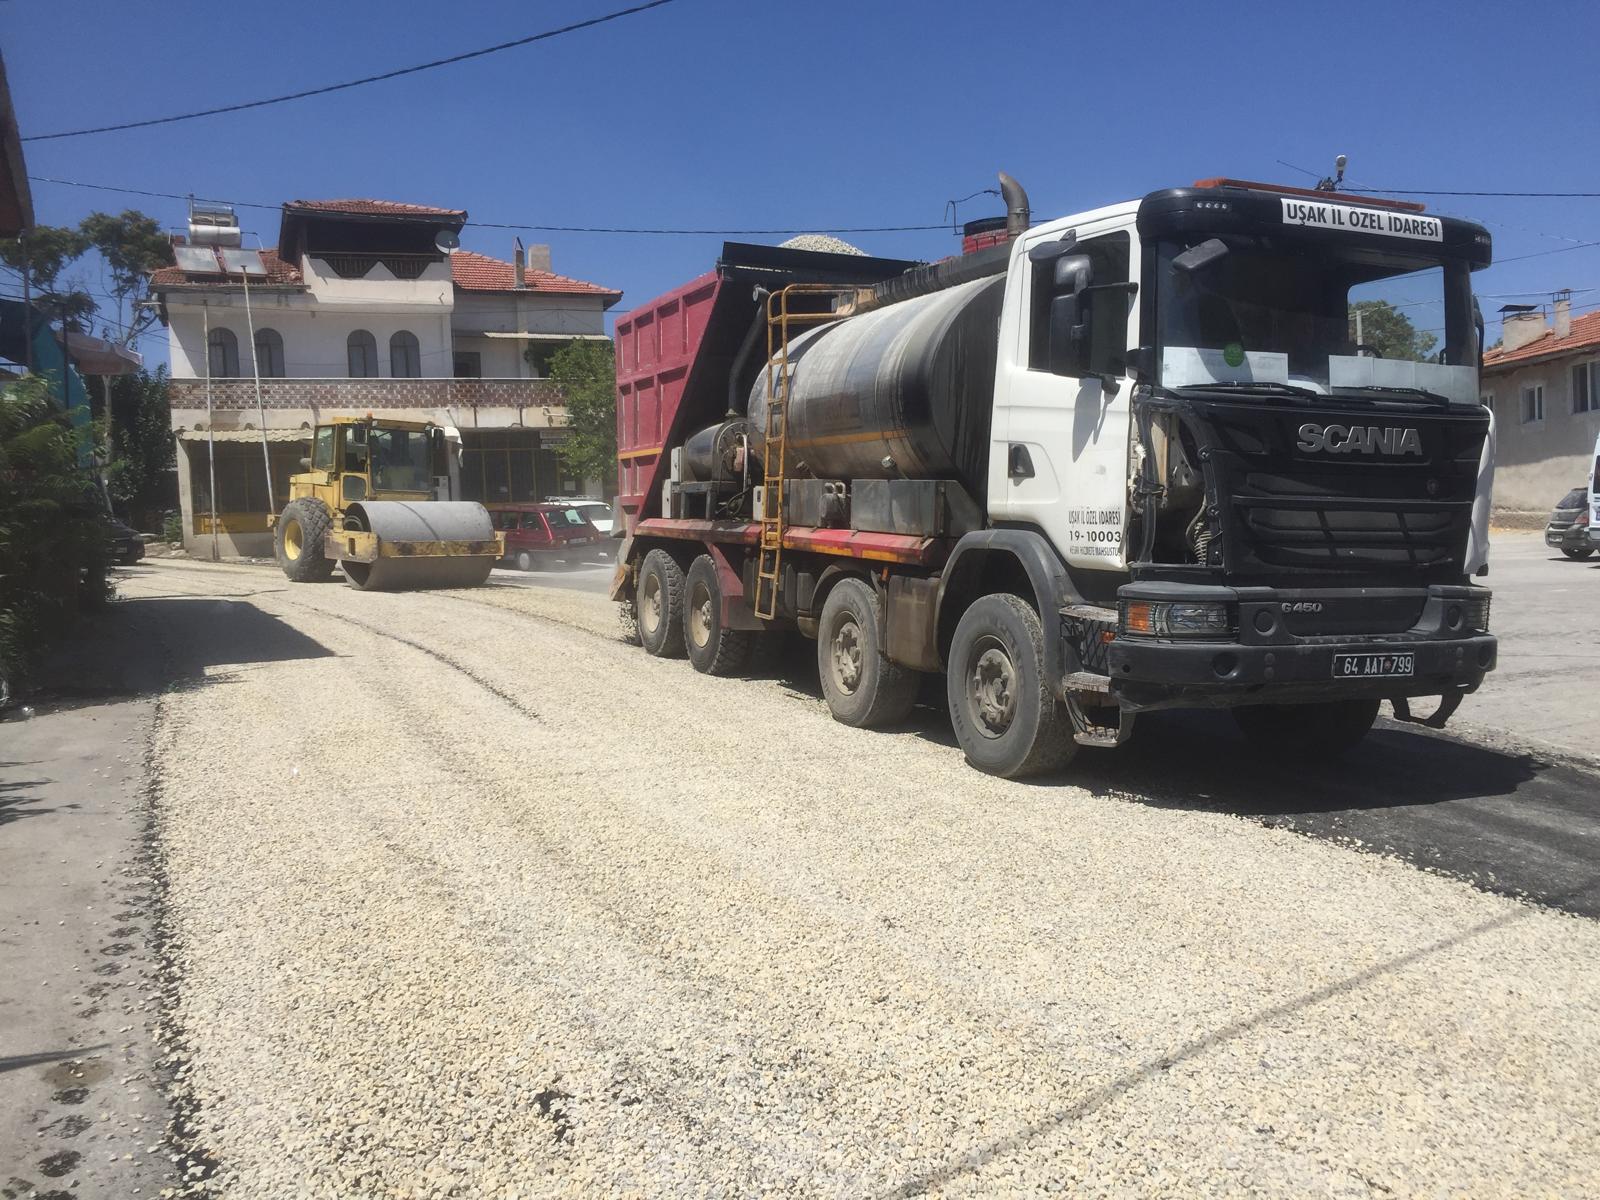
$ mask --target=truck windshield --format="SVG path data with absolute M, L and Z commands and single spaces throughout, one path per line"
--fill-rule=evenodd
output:
M 1161 382 L 1169 388 L 1223 386 L 1375 399 L 1392 392 L 1435 402 L 1477 404 L 1476 338 L 1467 265 L 1421 255 L 1327 242 L 1248 237 L 1222 239 L 1228 248 L 1186 271 L 1179 255 L 1210 238 L 1198 235 L 1157 242 L 1155 264 Z
M 427 492 L 431 487 L 431 443 L 425 431 L 389 429 L 374 426 L 369 432 L 373 485 L 375 490 Z

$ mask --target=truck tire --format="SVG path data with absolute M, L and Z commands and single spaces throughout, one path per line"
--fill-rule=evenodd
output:
M 727 676 L 740 672 L 748 661 L 757 636 L 753 631 L 727 629 L 721 625 L 721 590 L 715 563 L 709 555 L 701 555 L 692 563 L 686 578 L 684 621 L 685 648 L 691 664 L 700 672 L 716 676 Z
M 817 631 L 817 660 L 822 691 L 834 719 L 851 727 L 872 728 L 896 723 L 907 718 L 916 700 L 921 674 L 889 660 L 882 654 L 884 641 L 880 606 L 874 590 L 861 579 L 851 578 L 838 582 L 826 596 Z
M 685 583 L 683 572 L 674 559 L 663 550 L 657 549 L 647 553 L 641 565 L 637 592 L 638 624 L 640 643 L 654 657 L 684 657 L 683 602 Z
M 1038 616 L 1027 602 L 1015 594 L 991 594 L 978 599 L 964 611 L 955 630 L 947 661 L 946 692 L 954 733 L 969 763 L 983 772 L 1007 778 L 1022 778 L 1066 765 L 1077 751 L 1066 706 L 1052 694 L 1046 674 L 1043 630 Z
M 1594 552 L 1593 548 L 1586 548 L 1582 549 L 1563 549 L 1562 553 L 1571 560 L 1580 561 L 1588 559 Z
M 295 582 L 323 582 L 330 578 L 335 563 L 325 555 L 325 538 L 331 526 L 331 517 L 326 507 L 318 500 L 301 499 L 288 502 L 273 529 L 276 560 L 288 579 Z
M 1375 721 L 1380 705 L 1378 699 L 1351 699 L 1319 703 L 1245 706 L 1233 709 L 1235 722 L 1248 741 L 1271 758 L 1286 761 L 1330 761 L 1350 751 L 1363 739 Z

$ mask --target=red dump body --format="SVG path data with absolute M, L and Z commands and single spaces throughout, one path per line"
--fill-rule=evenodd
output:
M 714 269 L 618 318 L 615 329 L 615 363 L 617 390 L 618 500 L 629 537 L 635 534 L 640 521 L 661 516 L 662 484 L 669 478 L 671 450 L 694 432 L 722 419 L 739 387 L 729 388 L 738 350 L 761 310 L 754 289 L 776 290 L 791 283 L 830 283 L 867 286 L 899 275 L 918 264 L 874 257 L 727 243 Z M 764 336 L 746 363 L 746 375 L 765 361 Z M 744 536 L 730 529 L 731 541 Z

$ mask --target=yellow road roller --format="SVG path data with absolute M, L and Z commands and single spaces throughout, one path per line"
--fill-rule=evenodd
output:
M 448 488 L 449 452 L 444 428 L 426 423 L 367 418 L 335 418 L 316 427 L 306 472 L 290 477 L 290 499 L 273 523 L 276 560 L 291 582 L 315 582 L 328 579 L 337 563 L 349 584 L 361 590 L 395 590 L 476 586 L 483 584 L 504 552 L 503 535 L 494 530 L 487 510 L 479 503 L 438 499 L 441 484 Z

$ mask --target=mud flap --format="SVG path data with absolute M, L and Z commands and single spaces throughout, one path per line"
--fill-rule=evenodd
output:
M 1436 729 L 1442 729 L 1460 705 L 1465 693 L 1460 691 L 1452 691 L 1442 695 L 1440 705 L 1434 713 L 1425 718 L 1416 716 L 1411 712 L 1408 699 L 1404 697 L 1395 697 L 1390 700 L 1396 720 L 1407 723 L 1413 723 Z

